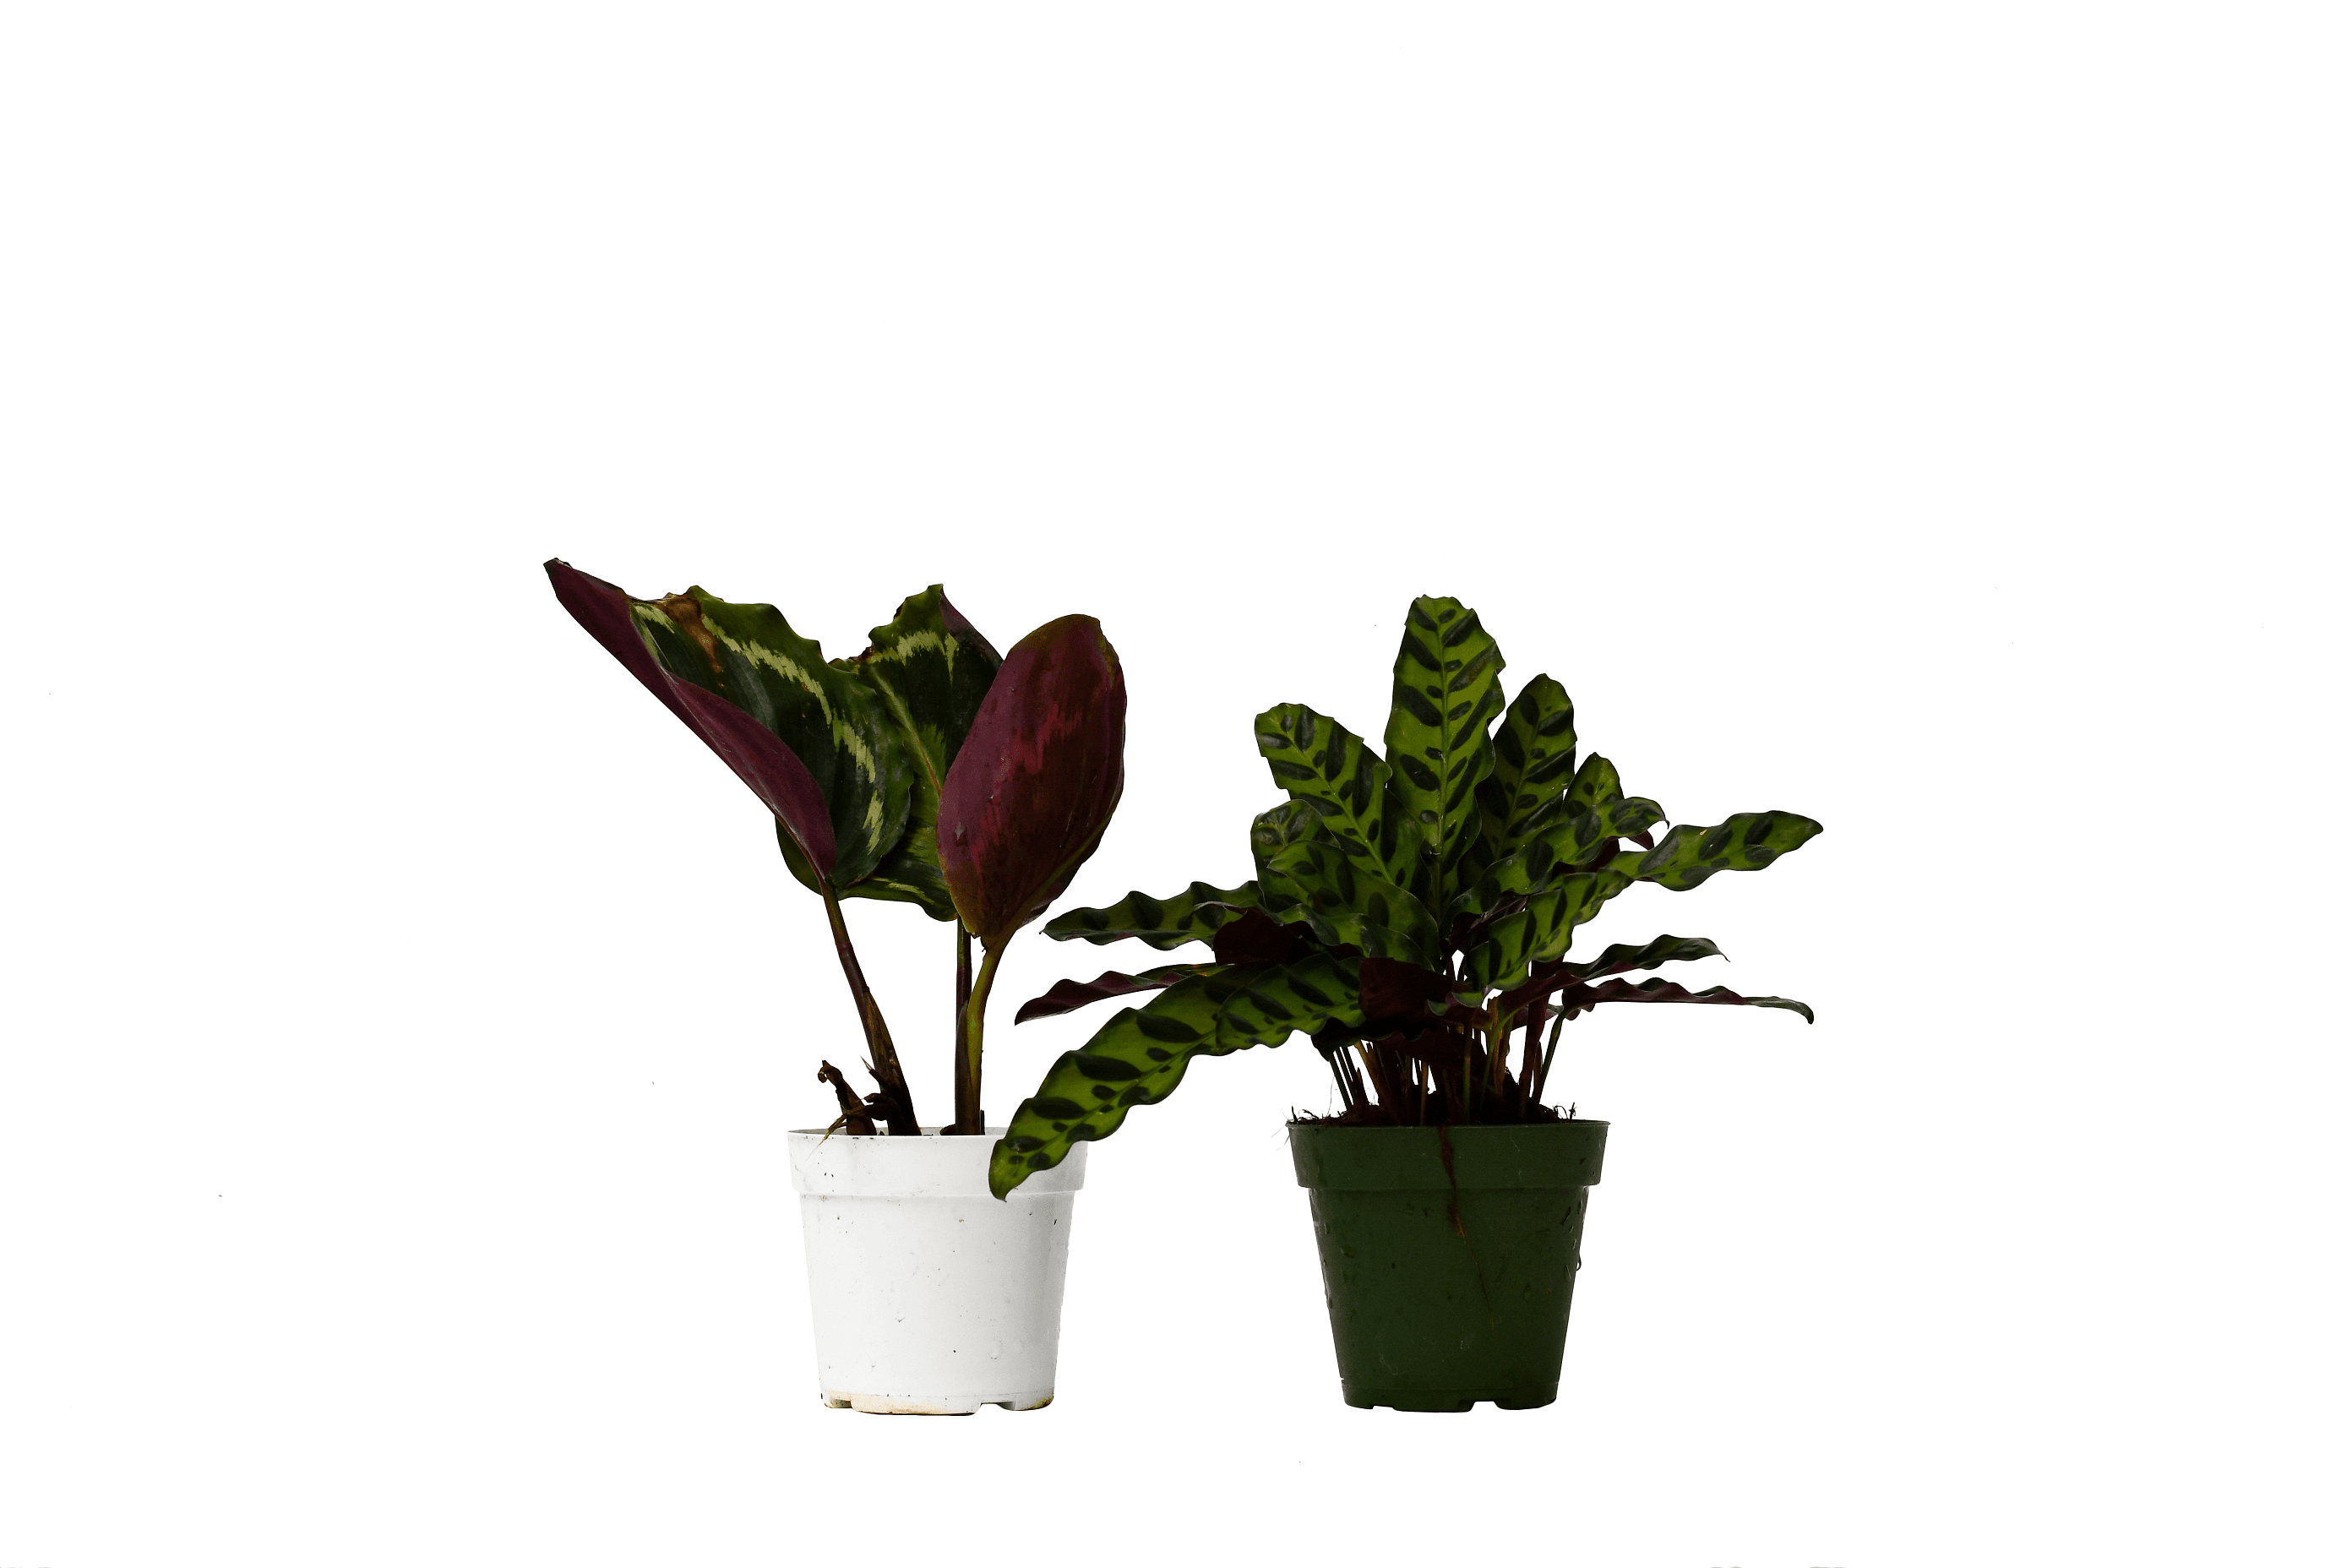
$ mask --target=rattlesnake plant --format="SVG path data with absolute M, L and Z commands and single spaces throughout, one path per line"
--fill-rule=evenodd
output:
M 1134 893 L 1110 908 L 1076 910 L 1046 924 L 1047 936 L 1100 943 L 1133 939 L 1160 950 L 1206 942 L 1213 960 L 1060 984 L 1020 1009 L 1020 1022 L 1123 994 L 1158 991 L 1147 1005 L 1123 1008 L 1078 1049 L 1064 1054 L 1014 1115 L 992 1154 L 991 1186 L 1000 1198 L 1032 1173 L 1056 1165 L 1076 1142 L 1108 1137 L 1131 1108 L 1165 1099 L 1194 1059 L 1307 1034 L 1331 1067 L 1346 1121 L 1370 1124 L 1483 1123 L 1553 1120 L 1541 1097 L 1561 1023 L 1604 1002 L 1730 1004 L 1812 1013 L 1798 1001 L 1612 977 L 1720 953 L 1709 940 L 1667 936 L 1570 963 L 1574 931 L 1636 881 L 1687 891 L 1720 870 L 1759 870 L 1820 833 L 1821 824 L 1790 812 L 1741 813 L 1715 826 L 1668 826 L 1655 801 L 1624 795 L 1616 767 L 1597 753 L 1578 761 L 1572 704 L 1559 682 L 1539 674 L 1506 707 L 1500 651 L 1474 612 L 1453 598 L 1422 596 L 1412 605 L 1398 658 L 1384 753 L 1305 704 L 1283 703 L 1256 717 L 1255 742 L 1287 801 L 1255 819 L 1249 835 L 1257 877 L 1231 889 L 1196 882 L 1169 899 Z M 1508 1058 L 1515 1031 L 1524 1039 L 1516 1070 Z

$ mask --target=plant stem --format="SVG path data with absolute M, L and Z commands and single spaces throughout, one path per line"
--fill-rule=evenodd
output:
M 964 1065 L 970 1026 L 968 1014 L 973 982 L 971 932 L 958 920 L 956 924 L 957 944 L 956 1008 L 953 1037 L 954 1105 L 953 1129 L 960 1131 L 965 1120 L 965 1086 Z
M 860 1015 L 869 1053 L 869 1068 L 877 1081 L 885 1103 L 881 1108 L 891 1135 L 913 1135 L 919 1132 L 909 1091 L 888 1030 L 855 953 L 837 899 L 828 882 L 820 884 L 837 954 Z
M 1539 997 L 1529 1005 L 1527 1011 L 1520 1074 L 1521 1107 L 1523 1117 L 1532 1118 L 1537 1091 L 1537 1076 L 1539 1061 L 1538 1039 L 1549 1011 L 1549 997 Z
M 1530 1106 L 1538 1102 L 1545 1089 L 1557 1048 L 1561 1029 L 1569 1016 L 1568 1010 L 1564 1008 L 1554 1016 L 1539 1069 L 1536 1076 L 1534 1089 L 1529 1100 Z
M 1342 1047 L 1320 1050 L 1337 1085 L 1342 1111 L 1352 1109 L 1353 1103 L 1342 1062 Z
M 964 1013 L 966 1026 L 957 1064 L 958 1093 L 955 1133 L 976 1136 L 984 1132 L 984 1114 L 981 1106 L 982 1065 L 985 1008 L 1001 956 L 1001 950 L 986 949 Z

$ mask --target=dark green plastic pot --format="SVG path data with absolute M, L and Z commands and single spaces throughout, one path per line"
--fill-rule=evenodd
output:
M 1549 1405 L 1557 1394 L 1588 1189 L 1599 1181 L 1608 1123 L 1575 1121 L 1511 1126 L 1381 1128 L 1294 1122 L 1288 1128 L 1297 1179 L 1309 1192 L 1344 1398 L 1351 1406 L 1464 1412 L 1482 1399 L 1512 1410 Z

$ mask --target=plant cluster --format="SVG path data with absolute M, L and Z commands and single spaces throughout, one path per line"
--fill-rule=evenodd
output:
M 778 844 L 792 876 L 823 899 L 833 942 L 861 1021 L 877 1089 L 861 1100 L 829 1060 L 818 1069 L 841 1106 L 836 1130 L 916 1135 L 922 1130 L 890 1030 L 861 968 L 842 910 L 845 898 L 905 901 L 957 928 L 954 1132 L 982 1133 L 982 1056 L 986 1001 L 1005 944 L 1017 929 L 1042 915 L 1099 843 L 1122 793 L 1126 691 L 1118 658 L 1093 616 L 1066 616 L 1036 628 L 1003 656 L 933 586 L 906 600 L 859 656 L 829 660 L 772 605 L 727 602 L 698 588 L 647 601 L 554 560 L 545 566 L 559 602 L 593 637 L 728 764 L 773 814 Z M 973 941 L 983 952 L 975 975 Z
M 1052 1068 L 993 1150 L 990 1182 L 998 1196 L 1174 1090 L 1192 1061 L 1307 1033 L 1331 1068 L 1344 1122 L 1376 1125 L 1486 1124 L 1556 1120 L 1542 1100 L 1563 1023 L 1605 1003 L 1738 1005 L 1812 1013 L 1801 1002 L 1620 976 L 1720 953 L 1710 940 L 1666 935 L 1571 963 L 1573 934 L 1615 896 L 1640 881 L 1683 892 L 1723 870 L 1759 870 L 1822 831 L 1814 820 L 1785 811 L 1744 812 L 1713 826 L 1669 826 L 1655 801 L 1624 794 L 1616 766 L 1597 753 L 1578 758 L 1572 703 L 1558 681 L 1539 674 L 1505 704 L 1501 653 L 1475 614 L 1453 598 L 1422 596 L 1412 605 L 1397 659 L 1384 753 L 1306 704 L 1283 703 L 1256 717 L 1255 742 L 1286 802 L 1255 818 L 1249 837 L 1256 877 L 1228 889 L 1196 881 L 1171 898 L 1133 893 L 1114 906 L 1064 913 L 1044 928 L 1049 937 L 1100 943 L 1133 939 L 1162 951 L 1204 942 L 1212 960 L 1061 983 L 1019 1009 L 1020 1022 L 1124 994 L 1158 992 L 1147 1005 L 1126 1007 Z

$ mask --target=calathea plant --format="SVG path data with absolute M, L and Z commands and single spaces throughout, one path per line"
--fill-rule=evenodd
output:
M 1022 1022 L 1127 994 L 1160 992 L 1147 1005 L 1125 1008 L 1053 1067 L 994 1148 L 990 1180 L 999 1196 L 1175 1089 L 1192 1060 L 1307 1033 L 1332 1069 L 1346 1123 L 1398 1125 L 1508 1123 L 1558 1119 L 1542 1099 L 1562 1023 L 1605 1003 L 1686 1003 L 1811 1010 L 1797 1001 L 1618 976 L 1720 953 L 1712 941 L 1667 935 L 1570 961 L 1574 931 L 1636 882 L 1688 891 L 1719 870 L 1759 870 L 1821 832 L 1820 823 L 1789 812 L 1741 813 L 1715 826 L 1668 826 L 1655 801 L 1624 795 L 1616 767 L 1597 753 L 1577 758 L 1572 704 L 1559 682 L 1539 674 L 1505 706 L 1500 651 L 1474 612 L 1450 597 L 1415 600 L 1397 657 L 1385 753 L 1306 704 L 1283 703 L 1256 717 L 1255 742 L 1288 801 L 1256 817 L 1249 835 L 1257 877 L 1229 889 L 1196 881 L 1171 898 L 1134 893 L 1112 908 L 1073 910 L 1047 923 L 1047 936 L 1103 943 L 1132 938 L 1161 950 L 1205 942 L 1213 959 L 1058 984 L 1019 1010 Z
M 981 1058 L 985 1000 L 1005 941 L 1046 908 L 1099 842 L 1121 793 L 1126 697 L 1118 659 L 1093 617 L 1070 615 L 1036 628 L 1003 657 L 933 586 L 906 600 L 857 658 L 828 660 L 771 605 L 728 602 L 699 589 L 646 601 L 553 559 L 545 565 L 559 601 L 594 638 L 718 754 L 772 811 L 783 859 L 793 877 L 823 899 L 835 952 L 857 1008 L 877 1089 L 861 1100 L 829 1061 L 818 1072 L 840 1100 L 839 1127 L 854 1133 L 918 1134 L 921 1129 L 895 1043 L 856 956 L 841 906 L 850 897 L 907 901 L 957 927 L 955 1132 L 982 1132 Z M 976 983 L 971 945 L 976 936 L 984 951 Z

